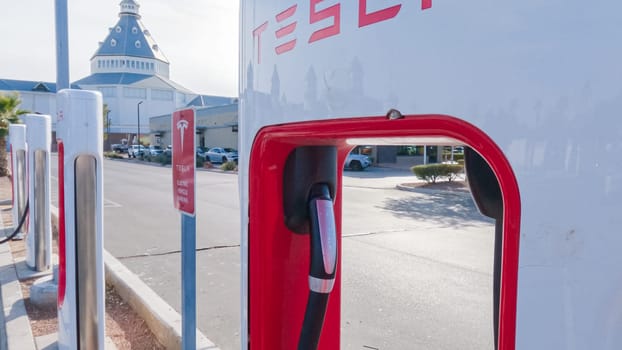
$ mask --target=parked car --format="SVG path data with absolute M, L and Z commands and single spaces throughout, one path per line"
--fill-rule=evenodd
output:
M 201 147 L 197 147 L 196 150 L 196 157 L 199 158 L 206 159 L 206 154 L 205 156 L 206 151 L 205 149 Z
M 131 145 L 128 149 L 128 157 L 131 158 L 136 158 L 137 156 L 142 157 L 145 153 L 147 150 L 147 148 L 141 145 Z
M 238 158 L 238 151 L 232 148 L 214 147 L 205 152 L 205 159 L 213 163 L 217 163 L 236 162 L 237 164 Z
M 368 167 L 372 164 L 370 157 L 366 155 L 354 154 L 350 153 L 347 157 L 345 163 L 344 168 L 349 169 L 357 171 L 361 171 Z
M 170 156 L 172 155 L 172 145 L 168 145 L 163 151 L 163 154 Z
M 127 153 L 128 151 L 128 145 L 124 144 L 113 144 L 111 145 L 111 149 L 113 152 L 120 153 Z
M 163 149 L 160 146 L 156 145 L 150 145 L 148 149 L 149 154 L 152 156 L 156 156 L 163 153 Z

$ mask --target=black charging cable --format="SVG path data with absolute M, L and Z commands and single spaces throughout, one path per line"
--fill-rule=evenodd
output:
M 19 221 L 18 225 L 12 234 L 3 239 L 0 240 L 0 244 L 6 243 L 12 239 L 18 234 L 22 227 L 28 214 L 29 208 L 29 202 L 27 199 L 23 214 Z
M 323 325 L 330 293 L 334 286 L 337 262 L 337 236 L 333 206 L 328 185 L 324 184 L 317 184 L 312 186 L 309 197 L 310 237 L 311 241 L 309 283 L 310 290 L 303 323 L 298 345 L 298 350 L 316 350 L 318 345 Z

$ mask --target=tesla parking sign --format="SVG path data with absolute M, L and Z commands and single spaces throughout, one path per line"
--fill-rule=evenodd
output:
M 194 109 L 185 109 L 173 113 L 171 133 L 172 133 L 172 150 L 173 194 L 174 204 L 175 208 L 184 213 L 194 216 L 195 212 L 195 157 L 196 153 L 195 140 L 195 113 Z

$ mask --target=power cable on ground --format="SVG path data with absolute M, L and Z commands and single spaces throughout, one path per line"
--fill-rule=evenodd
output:
M 6 243 L 12 239 L 18 234 L 22 227 L 28 214 L 29 208 L 29 201 L 26 201 L 26 203 L 23 214 L 19 221 L 18 225 L 12 234 L 3 239 L 0 240 L 0 244 Z

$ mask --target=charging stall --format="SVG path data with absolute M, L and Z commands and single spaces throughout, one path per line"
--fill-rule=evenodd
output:
M 103 112 L 102 95 L 98 92 L 80 90 L 61 90 L 57 96 L 58 107 L 57 124 L 59 200 L 59 280 L 58 293 L 59 349 L 104 349 L 105 305 L 105 289 L 103 251 Z
M 615 349 L 622 347 L 618 268 L 622 263 L 618 248 L 622 245 L 620 205 L 622 166 L 615 160 L 622 147 L 619 111 L 622 50 L 611 43 L 622 35 L 622 26 L 614 14 L 621 13 L 622 4 L 610 0 L 596 5 L 576 1 L 558 4 L 529 0 L 510 4 L 478 1 L 352 1 L 348 2 L 243 0 L 240 6 L 240 174 L 242 245 L 242 343 L 244 349 L 336 349 L 340 348 L 342 168 L 347 154 L 357 145 L 465 145 L 465 168 L 474 201 L 481 213 L 495 220 L 494 265 L 491 329 L 497 349 L 582 348 Z M 576 26 L 577 20 L 589 19 L 589 26 Z
M 12 218 L 15 228 L 26 213 L 26 206 L 28 199 L 26 168 L 27 157 L 26 138 L 26 126 L 22 124 L 11 124 L 9 127 L 9 136 L 12 176 L 12 200 L 13 204 L 12 211 Z M 21 237 L 27 233 L 27 226 L 23 224 L 18 235 Z
M 28 114 L 23 117 L 26 125 L 26 139 L 28 151 L 28 167 L 29 217 L 28 233 L 26 237 L 26 262 L 29 267 L 37 271 L 47 271 L 51 265 L 52 243 L 50 203 L 50 159 L 51 137 L 51 119 L 49 115 Z

